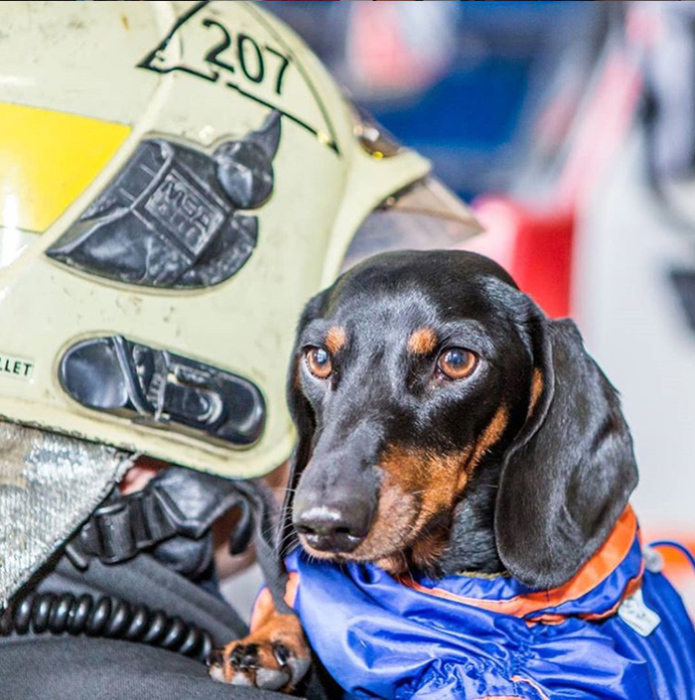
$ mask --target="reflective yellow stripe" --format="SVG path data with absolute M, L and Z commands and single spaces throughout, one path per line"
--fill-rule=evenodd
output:
M 13 229 L 17 228 L 42 233 L 87 186 L 115 153 L 130 132 L 130 126 L 71 114 L 0 102 L 0 225 Z

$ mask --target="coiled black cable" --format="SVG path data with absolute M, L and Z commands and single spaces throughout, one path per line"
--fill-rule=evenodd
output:
M 15 633 L 19 635 L 48 633 L 58 635 L 65 633 L 72 635 L 84 634 L 93 637 L 102 637 L 142 643 L 176 652 L 188 657 L 203 661 L 207 659 L 212 648 L 212 638 L 208 632 L 175 616 L 169 616 L 161 610 L 151 610 L 145 605 L 133 605 L 115 596 L 101 596 L 97 598 L 89 594 L 77 596 L 67 592 L 59 593 L 31 593 L 6 609 L 0 617 L 0 635 L 5 636 Z

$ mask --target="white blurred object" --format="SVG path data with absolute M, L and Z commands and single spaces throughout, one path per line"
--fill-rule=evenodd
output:
M 582 218 L 575 297 L 577 310 L 588 348 L 621 394 L 624 410 L 634 438 L 640 473 L 640 484 L 634 500 L 645 532 L 694 533 L 693 498 L 695 491 L 695 452 L 692 441 L 692 427 L 695 423 L 695 335 L 690 331 L 669 281 L 668 270 L 692 256 L 689 239 L 672 235 L 662 210 L 646 183 L 644 175 L 644 140 L 641 133 L 636 133 L 622 150 L 616 166 L 597 186 L 593 204 Z

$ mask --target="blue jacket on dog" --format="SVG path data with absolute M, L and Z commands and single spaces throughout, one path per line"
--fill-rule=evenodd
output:
M 297 575 L 294 605 L 313 648 L 319 650 L 322 663 L 349 694 L 359 698 L 457 698 L 475 700 L 545 699 L 688 700 L 695 698 L 695 631 L 679 596 L 663 575 L 646 570 L 636 519 L 629 506 L 604 545 L 571 581 L 561 587 L 543 591 L 533 590 L 507 576 L 456 575 L 440 580 L 397 580 L 373 564 L 338 565 L 311 560 L 297 549 L 288 558 L 288 568 Z

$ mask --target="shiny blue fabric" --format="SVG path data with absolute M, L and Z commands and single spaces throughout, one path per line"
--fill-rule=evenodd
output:
M 455 698 L 476 700 L 497 696 L 540 700 L 545 697 L 554 699 L 669 700 L 695 700 L 695 631 L 678 594 L 662 575 L 645 571 L 642 589 L 645 603 L 661 617 L 661 623 L 648 637 L 642 637 L 615 614 L 601 622 L 588 622 L 575 615 L 606 612 L 622 599 L 627 582 L 639 573 L 642 557 L 637 537 L 627 556 L 613 572 L 589 594 L 545 611 L 568 616 L 560 625 L 528 624 L 521 618 L 438 597 L 405 586 L 374 565 L 351 564 L 339 566 L 310 559 L 298 550 L 288 557 L 288 568 L 300 576 L 294 605 L 310 641 L 326 668 L 352 698 Z M 461 575 L 437 581 L 419 580 L 420 586 L 441 588 L 460 597 L 502 601 L 530 590 L 514 579 L 501 577 L 490 579 Z

